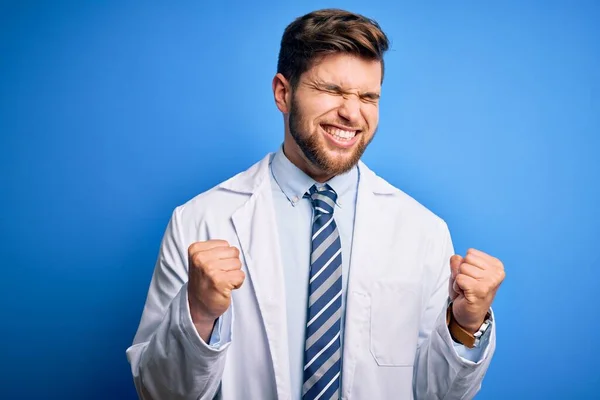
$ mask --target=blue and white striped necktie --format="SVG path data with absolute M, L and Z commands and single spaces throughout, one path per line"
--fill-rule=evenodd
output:
M 341 348 L 340 328 L 341 322 L 342 288 L 342 262 L 340 237 L 333 215 L 337 194 L 328 184 L 318 189 L 314 184 L 306 195 L 310 198 L 314 209 L 308 306 L 305 343 L 304 366 L 304 375 L 302 391 L 303 400 L 340 399 Z

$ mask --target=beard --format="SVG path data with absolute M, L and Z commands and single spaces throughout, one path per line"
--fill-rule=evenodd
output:
M 290 134 L 308 161 L 321 171 L 327 174 L 335 175 L 339 175 L 349 171 L 358 163 L 368 146 L 375 136 L 375 131 L 369 140 L 366 140 L 364 136 L 356 143 L 353 149 L 348 149 L 342 154 L 336 157 L 330 155 L 323 139 L 321 139 L 319 132 L 309 133 L 307 126 L 309 126 L 300 109 L 294 95 L 292 95 L 292 101 L 290 106 L 289 125 Z M 365 135 L 365 131 L 361 129 L 360 135 Z M 351 154 L 344 154 L 351 152 Z

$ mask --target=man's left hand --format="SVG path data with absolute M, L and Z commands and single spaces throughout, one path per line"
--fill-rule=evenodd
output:
M 450 260 L 451 272 L 449 287 L 450 298 L 453 302 L 452 310 L 455 321 L 463 328 L 471 333 L 475 333 L 483 323 L 498 289 L 505 277 L 504 266 L 500 260 L 476 249 L 469 249 L 464 258 L 459 255 L 452 256 Z

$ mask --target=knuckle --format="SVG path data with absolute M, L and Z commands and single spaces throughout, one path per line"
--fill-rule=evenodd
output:
M 203 272 L 203 276 L 206 280 L 211 281 L 215 280 L 214 279 L 214 272 L 210 270 L 206 270 L 204 271 Z
M 506 273 L 503 268 L 499 273 L 498 276 L 499 274 L 499 280 L 502 281 L 504 280 L 506 276 Z
M 195 253 L 196 253 L 199 242 L 195 242 L 188 246 L 188 254 L 190 257 Z
M 238 256 L 238 252 L 236 248 L 234 247 L 229 247 L 227 250 L 227 256 L 233 259 L 234 259 Z
M 243 282 L 245 278 L 245 276 L 244 272 L 240 270 L 235 270 L 237 271 L 233 271 L 233 279 L 236 281 Z
M 464 275 L 468 274 L 468 273 L 472 272 L 472 268 L 471 265 L 467 264 L 462 264 L 460 268 L 460 272 Z
M 471 253 L 469 253 L 465 256 L 464 261 L 464 262 L 470 264 L 474 264 L 475 262 L 474 255 Z
M 200 252 L 199 252 L 192 255 L 192 261 L 194 266 L 198 268 L 202 267 L 204 263 L 204 258 L 202 253 Z
M 215 287 L 219 281 L 219 275 L 217 271 L 213 270 L 210 270 L 205 273 L 205 275 L 206 277 L 213 287 Z

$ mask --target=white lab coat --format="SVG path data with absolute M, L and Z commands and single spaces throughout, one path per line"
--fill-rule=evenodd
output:
M 138 393 L 142 399 L 212 399 L 215 395 L 227 399 L 291 399 L 292 393 L 289 365 L 283 268 L 272 197 L 269 162 L 274 154 L 270 154 L 257 164 L 175 209 L 163 240 L 140 324 L 132 346 L 126 351 Z M 480 361 L 475 363 L 459 358 L 446 326 L 445 315 L 450 270 L 449 259 L 454 252 L 446 223 L 417 202 L 376 175 L 361 162 L 353 245 L 347 295 L 342 374 L 342 398 L 359 400 L 394 399 L 471 399 L 479 389 L 495 348 L 495 323 L 492 328 L 489 344 Z M 194 242 L 222 238 L 241 250 L 242 267 L 247 277 L 242 287 L 233 292 L 233 314 L 230 308 L 223 318 L 225 325 L 233 321 L 231 342 L 217 350 L 206 345 L 198 335 L 191 321 L 187 299 L 187 247 Z

